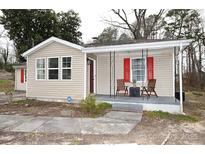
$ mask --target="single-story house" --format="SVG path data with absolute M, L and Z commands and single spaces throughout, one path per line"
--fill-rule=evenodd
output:
M 50 101 L 66 101 L 69 95 L 73 102 L 79 102 L 89 94 L 92 93 L 96 95 L 97 100 L 113 103 L 131 104 L 140 103 L 143 105 L 144 109 L 151 110 L 162 110 L 170 112 L 183 112 L 183 103 L 182 99 L 180 101 L 175 99 L 176 86 L 175 81 L 176 71 L 178 71 L 179 77 L 180 96 L 182 97 L 182 51 L 189 45 L 192 40 L 154 40 L 136 41 L 131 43 L 103 45 L 81 46 L 55 37 L 51 37 L 23 53 L 22 56 L 26 58 L 27 62 L 26 65 L 22 65 L 16 66 L 15 77 L 15 90 L 25 90 L 27 99 L 28 98 Z M 133 86 L 133 81 L 136 81 L 136 86 L 139 87 L 147 85 L 150 79 L 156 79 L 156 90 L 158 97 L 151 97 L 148 99 L 119 95 L 121 96 L 116 95 L 117 85 L 117 79 L 123 79 L 128 89 Z

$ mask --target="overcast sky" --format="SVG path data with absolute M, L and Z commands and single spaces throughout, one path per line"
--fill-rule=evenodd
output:
M 94 8 L 92 9 L 82 8 L 80 9 L 74 9 L 75 12 L 78 12 L 80 17 L 82 21 L 80 31 L 81 31 L 83 35 L 82 36 L 83 42 L 86 43 L 92 40 L 92 37 L 98 36 L 103 30 L 105 27 L 110 26 L 104 22 L 103 19 L 108 19 L 119 20 L 111 11 L 110 9 L 104 9 Z M 153 13 L 159 10 L 157 9 L 148 9 L 149 12 L 147 13 Z M 59 9 L 55 9 L 55 11 L 59 12 L 60 11 L 69 11 L 65 9 L 63 10 Z M 205 18 L 205 12 L 203 9 L 202 13 L 204 20 Z M 135 19 L 134 18 L 132 15 L 130 18 L 131 21 Z
M 103 21 L 104 18 L 109 19 L 119 20 L 111 11 L 110 9 L 90 9 L 86 9 L 80 8 L 82 9 L 74 9 L 74 11 L 78 12 L 80 17 L 82 21 L 80 30 L 83 34 L 82 36 L 84 43 L 88 42 L 88 41 L 92 40 L 92 37 L 98 36 L 103 30 L 105 27 L 110 26 Z M 148 9 L 149 12 L 147 13 L 153 13 L 160 10 L 156 9 Z M 205 22 L 205 12 L 203 9 L 202 11 L 202 15 Z M 131 15 L 130 20 L 133 21 L 134 19 L 133 15 L 132 17 Z M 58 11 L 68 11 L 66 10 L 55 10 Z

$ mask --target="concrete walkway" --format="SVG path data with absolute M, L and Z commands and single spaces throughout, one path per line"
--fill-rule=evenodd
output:
M 0 131 L 23 132 L 36 132 L 53 133 L 57 133 L 80 134 L 108 134 L 112 135 L 117 134 L 128 134 L 141 120 L 142 116 L 142 112 L 126 112 L 112 111 L 102 116 L 104 117 L 94 118 L 81 118 L 59 117 L 46 117 L 41 116 L 36 117 L 32 116 L 5 115 L 0 115 Z

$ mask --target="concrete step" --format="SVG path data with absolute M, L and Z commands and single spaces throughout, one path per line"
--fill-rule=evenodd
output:
M 142 113 L 143 111 L 143 106 L 138 104 L 112 104 L 112 109 L 116 111 L 120 111 L 131 112 Z

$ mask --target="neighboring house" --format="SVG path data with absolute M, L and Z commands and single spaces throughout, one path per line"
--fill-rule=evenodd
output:
M 132 81 L 136 80 L 138 86 L 147 85 L 147 81 L 153 78 L 157 80 L 156 85 L 156 91 L 159 97 L 154 99 L 153 106 L 149 104 L 152 99 L 146 100 L 142 103 L 145 109 L 152 110 L 161 110 L 173 112 L 183 112 L 182 103 L 174 99 L 175 95 L 175 62 L 178 55 L 181 63 L 181 52 L 192 40 L 149 40 L 134 42 L 127 44 L 92 46 L 83 47 L 55 37 L 51 37 L 22 54 L 27 60 L 27 66 L 16 67 L 16 90 L 26 90 L 26 94 L 27 98 L 33 98 L 41 100 L 54 101 L 66 101 L 67 97 L 71 96 L 74 102 L 78 102 L 90 93 L 94 93 L 97 97 L 104 96 L 105 100 L 112 103 L 129 103 L 129 97 L 120 98 L 116 96 L 117 79 L 124 79 L 124 81 L 128 83 L 128 86 L 132 86 Z M 180 72 L 180 95 L 182 97 L 182 76 Z M 130 102 L 133 103 L 137 103 L 137 99 Z M 26 79 L 25 74 L 27 74 L 27 82 L 22 80 Z M 26 73 L 22 70 L 27 69 Z M 164 108 L 162 107 L 164 103 Z M 172 104 L 171 109 L 169 109 Z
M 15 70 L 15 85 L 14 89 L 20 91 L 26 91 L 26 74 L 27 76 L 26 69 L 26 63 L 22 63 L 24 64 L 17 64 L 14 66 L 13 66 Z

